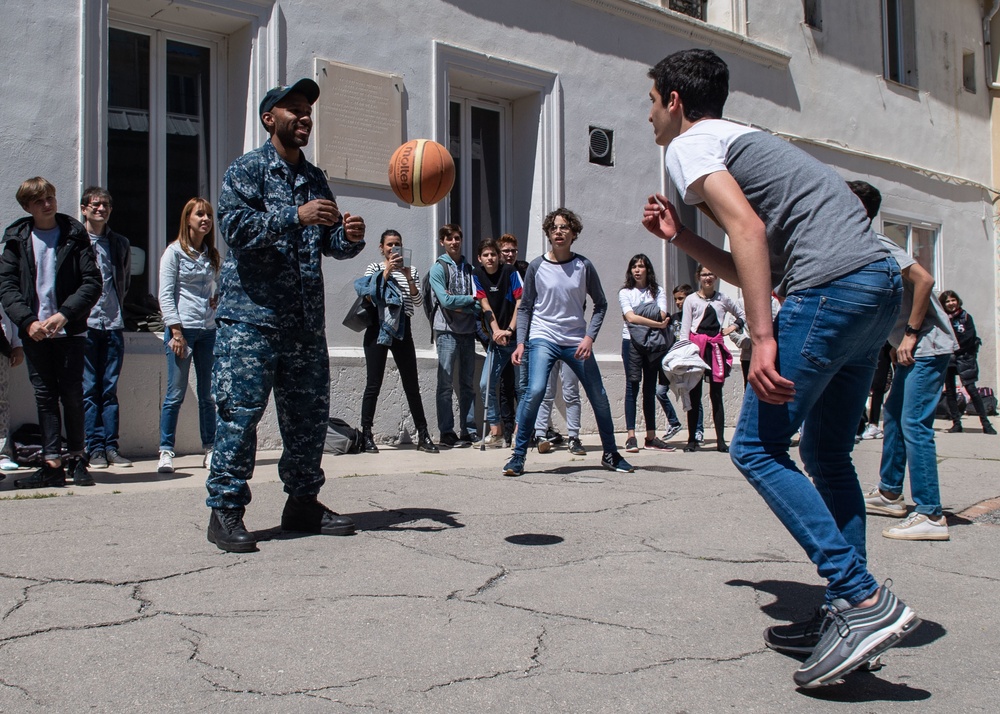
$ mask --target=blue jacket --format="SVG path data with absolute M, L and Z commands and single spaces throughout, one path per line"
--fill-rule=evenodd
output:
M 375 307 L 379 317 L 379 335 L 376 342 L 380 345 L 390 346 L 394 339 L 403 339 L 405 332 L 405 322 L 406 316 L 404 310 L 403 295 L 397 283 L 393 280 L 385 280 L 382 272 L 360 277 L 354 281 L 355 292 L 360 296 L 367 296 Z
M 299 223 L 297 208 L 315 199 L 335 200 L 324 174 L 303 157 L 292 186 L 291 171 L 268 140 L 263 146 L 237 158 L 226 172 L 219 201 L 218 224 L 229 249 L 221 271 L 221 292 L 217 318 L 276 329 L 301 329 L 322 333 L 325 329 L 325 294 L 322 267 L 322 255 L 343 259 L 354 257 L 364 248 L 365 242 L 352 243 L 345 238 L 343 224 L 303 226 Z

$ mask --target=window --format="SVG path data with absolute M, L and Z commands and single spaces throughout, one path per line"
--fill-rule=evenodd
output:
M 975 94 L 976 91 L 976 72 L 975 53 L 966 51 L 968 52 L 963 52 L 963 86 L 965 90 Z
M 940 273 L 939 246 L 938 236 L 940 227 L 925 221 L 909 221 L 904 219 L 886 218 L 883 222 L 882 232 L 915 259 L 917 263 L 931 274 L 937 282 Z
M 673 11 L 681 13 L 702 21 L 707 20 L 707 8 L 708 0 L 669 0 L 668 4 L 668 8 Z
M 466 256 L 484 238 L 497 238 L 507 229 L 506 204 L 506 178 L 505 143 L 508 107 L 507 103 L 488 104 L 482 100 L 453 95 L 449 103 L 449 120 L 448 124 L 449 148 L 456 164 L 456 180 L 450 196 L 448 222 L 462 226 L 466 244 Z
M 214 201 L 214 187 L 219 183 L 214 156 L 217 150 L 214 67 L 218 53 L 218 41 L 196 39 L 158 30 L 129 27 L 110 27 L 108 35 L 108 67 L 107 186 L 115 201 L 113 224 L 116 230 L 128 237 L 133 247 L 133 279 L 127 301 L 134 302 L 157 290 L 158 260 L 166 244 L 176 236 L 180 212 L 186 200 L 199 195 Z
M 883 0 L 884 68 L 884 75 L 886 79 L 912 87 L 917 87 L 915 14 L 914 7 L 914 0 Z
M 668 249 L 668 267 L 670 279 L 669 284 L 664 287 L 672 292 L 674 287 L 683 284 L 688 284 L 697 290 L 698 284 L 696 273 L 698 261 L 688 255 L 672 244 Z M 700 234 L 700 210 L 695 206 L 684 203 L 675 188 L 670 193 L 671 200 L 678 214 L 681 224 Z M 674 307 L 670 298 L 668 302 L 670 312 L 674 312 Z
M 804 23 L 809 27 L 816 30 L 822 30 L 821 0 L 803 0 Z

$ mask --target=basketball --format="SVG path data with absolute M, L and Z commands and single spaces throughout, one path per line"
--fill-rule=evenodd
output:
M 456 171 L 452 157 L 446 148 L 437 142 L 425 139 L 415 139 L 402 144 L 393 154 L 389 163 L 389 180 L 393 191 L 400 200 L 415 206 L 428 206 L 438 203 L 450 193 L 454 183 Z

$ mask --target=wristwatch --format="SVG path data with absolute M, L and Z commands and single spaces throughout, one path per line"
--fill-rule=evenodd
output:
M 915 335 L 913 336 L 919 335 L 920 329 L 907 324 L 905 330 L 905 335 Z

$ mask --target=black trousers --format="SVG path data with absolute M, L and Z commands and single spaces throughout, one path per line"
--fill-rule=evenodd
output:
M 48 460 L 60 459 L 61 454 L 62 421 L 65 420 L 67 450 L 74 455 L 85 454 L 85 430 L 83 400 L 83 378 L 85 343 L 85 337 L 73 336 L 52 338 L 36 341 L 27 338 L 23 343 L 29 378 L 34 388 L 39 424 L 42 433 L 44 458 Z M 60 401 L 62 405 L 62 416 L 60 412 Z
M 945 376 L 945 387 L 946 403 L 953 423 L 961 423 L 962 412 L 957 406 L 956 379 L 959 375 L 955 366 L 949 366 Z M 982 423 L 988 423 L 988 418 L 983 400 L 975 382 L 961 381 L 969 394 L 971 402 Z
M 717 441 L 720 444 L 724 442 L 724 422 L 723 383 L 710 381 L 710 398 Z M 703 390 L 704 381 L 699 381 L 697 385 L 691 389 L 690 396 L 692 405 L 692 409 L 687 412 L 687 417 L 689 437 L 689 442 L 694 442 L 697 428 Z
M 426 429 L 427 423 L 419 389 L 417 363 L 409 318 L 407 318 L 403 339 L 394 339 L 390 346 L 379 345 L 377 341 L 379 330 L 378 326 L 369 327 L 365 332 L 363 345 L 366 359 L 367 379 L 362 401 L 361 424 L 362 428 L 371 428 L 374 422 L 374 414 L 384 377 L 384 373 L 388 355 L 391 352 L 395 361 L 413 420 L 418 431 Z

